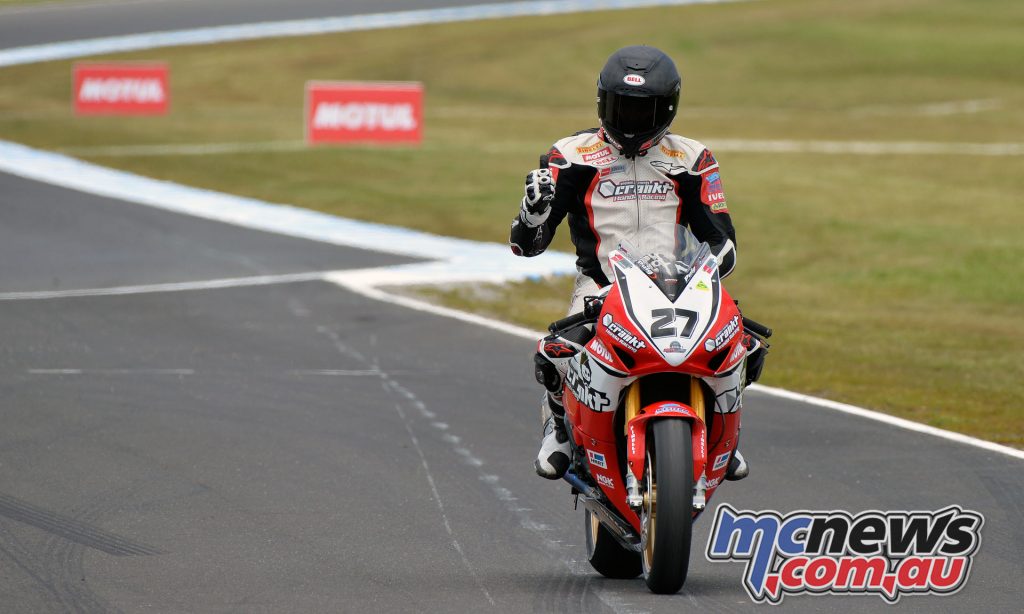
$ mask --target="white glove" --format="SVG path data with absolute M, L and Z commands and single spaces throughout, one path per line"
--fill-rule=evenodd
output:
M 527 174 L 525 184 L 525 195 L 522 200 L 520 216 L 523 222 L 527 227 L 534 228 L 544 223 L 550 214 L 551 203 L 555 194 L 555 186 L 550 169 L 537 169 Z

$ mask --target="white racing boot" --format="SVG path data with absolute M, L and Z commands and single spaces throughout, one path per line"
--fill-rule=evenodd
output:
M 737 481 L 746 478 L 749 474 L 749 466 L 738 449 L 737 449 L 730 460 L 725 479 L 729 481 Z
M 564 423 L 564 408 L 546 393 L 542 408 L 542 416 L 547 415 L 544 425 L 542 444 L 535 463 L 535 468 L 538 475 L 547 479 L 556 480 L 564 476 L 570 465 L 571 457 L 571 449 Z

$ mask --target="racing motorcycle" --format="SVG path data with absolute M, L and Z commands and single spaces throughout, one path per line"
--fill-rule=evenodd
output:
M 736 413 L 743 384 L 748 383 L 746 356 L 765 349 L 772 330 L 745 317 L 722 285 L 716 254 L 682 225 L 664 225 L 644 230 L 645 252 L 625 241 L 608 255 L 614 282 L 596 297 L 587 297 L 583 311 L 553 323 L 541 343 L 564 349 L 557 363 L 574 460 L 564 479 L 572 485 L 572 493 L 584 502 L 587 558 L 597 572 L 612 578 L 634 578 L 642 573 L 647 585 L 654 593 L 674 593 L 682 587 L 688 571 L 692 525 L 724 478 L 738 443 L 739 419 Z

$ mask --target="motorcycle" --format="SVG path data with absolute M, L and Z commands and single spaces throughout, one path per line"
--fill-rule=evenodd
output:
M 743 316 L 721 282 L 716 254 L 683 226 L 648 228 L 641 239 L 648 248 L 643 251 L 625 241 L 607 256 L 615 279 L 598 296 L 586 298 L 584 311 L 553 323 L 541 344 L 548 346 L 546 354 L 563 356 L 557 362 L 574 460 L 564 478 L 585 507 L 586 554 L 593 569 L 610 578 L 633 578 L 642 574 L 651 592 L 674 593 L 683 586 L 688 570 L 692 525 L 723 480 L 739 440 L 738 404 L 743 385 L 748 382 L 746 356 L 767 349 L 772 330 Z

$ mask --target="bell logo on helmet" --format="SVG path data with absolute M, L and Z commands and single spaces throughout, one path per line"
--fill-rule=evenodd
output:
M 627 84 L 633 86 L 640 86 L 645 84 L 646 80 L 643 76 L 636 74 L 628 74 L 623 77 L 623 81 Z

